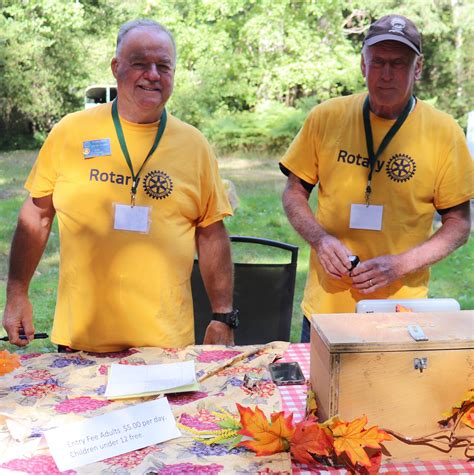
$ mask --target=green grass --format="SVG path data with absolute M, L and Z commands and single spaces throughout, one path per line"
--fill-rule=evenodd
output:
M 284 214 L 281 203 L 281 196 L 286 180 L 279 170 L 277 157 L 258 156 L 241 154 L 235 156 L 219 158 L 222 177 L 232 180 L 236 187 L 240 203 L 233 217 L 226 219 L 226 226 L 231 234 L 263 237 L 293 244 L 299 246 L 299 255 L 291 337 L 291 341 L 298 341 L 301 327 L 301 311 L 299 307 L 301 301 L 306 275 L 308 270 L 309 248 L 290 226 Z M 0 308 L 4 308 L 8 255 L 11 240 L 15 228 L 18 211 L 27 194 L 23 185 L 37 152 L 25 151 L 0 153 Z M 431 297 L 453 297 L 459 301 L 463 309 L 474 309 L 474 276 L 470 271 L 474 266 L 474 240 L 470 239 L 469 243 L 433 267 L 430 293 Z M 55 222 L 46 251 L 33 279 L 30 290 L 30 295 L 34 309 L 36 330 L 50 332 L 52 318 L 54 311 L 58 273 L 59 248 L 57 226 Z M 29 345 L 27 351 L 52 351 L 55 347 L 45 340 L 38 340 Z M 258 260 L 271 258 L 280 261 L 283 255 L 266 255 L 259 246 L 254 246 L 256 250 L 250 258 Z M 0 350 L 17 351 L 17 347 L 4 343 L 0 343 Z M 236 248 L 235 259 L 243 259 L 243 251 Z M 311 200 L 311 206 L 315 206 L 314 195 Z M 250 257 L 246 250 L 245 260 Z

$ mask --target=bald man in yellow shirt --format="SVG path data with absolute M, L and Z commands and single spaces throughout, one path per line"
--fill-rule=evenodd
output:
M 223 220 L 231 211 L 212 150 L 200 132 L 166 112 L 165 106 L 173 90 L 176 56 L 175 42 L 169 31 L 152 20 L 136 20 L 122 25 L 118 35 L 116 54 L 111 63 L 112 71 L 117 81 L 118 96 L 114 102 L 68 115 L 54 127 L 43 146 L 25 185 L 31 194 L 21 209 L 11 251 L 6 305 L 3 322 L 11 343 L 24 347 L 33 338 L 34 326 L 28 287 L 47 242 L 54 216 L 58 217 L 60 240 L 60 272 L 57 301 L 51 339 L 62 348 L 100 352 L 117 351 L 136 346 L 182 347 L 194 343 L 194 324 L 190 277 L 196 250 L 199 256 L 201 271 L 214 313 L 207 329 L 204 343 L 233 344 L 233 330 L 239 322 L 232 304 L 232 267 L 229 241 Z M 20 339 L 20 332 L 24 332 L 26 339 Z

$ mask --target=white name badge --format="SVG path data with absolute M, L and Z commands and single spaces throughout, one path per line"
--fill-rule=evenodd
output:
M 167 399 L 161 398 L 153 401 L 139 404 L 81 421 L 68 424 L 48 431 L 44 433 L 51 453 L 58 468 L 61 472 L 109 458 L 181 436 Z
M 114 229 L 126 231 L 138 232 L 147 234 L 149 232 L 150 222 L 150 207 L 144 206 L 133 206 L 114 203 Z
M 364 204 L 351 204 L 350 223 L 350 229 L 360 229 L 380 231 L 382 228 L 382 224 L 383 206 L 379 205 L 370 205 L 368 206 Z

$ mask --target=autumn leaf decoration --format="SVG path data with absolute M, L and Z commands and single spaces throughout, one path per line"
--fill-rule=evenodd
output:
M 474 389 L 472 389 L 452 409 L 443 415 L 444 419 L 438 422 L 443 427 L 452 427 L 420 438 L 407 437 L 389 429 L 380 429 L 376 426 L 365 429 L 368 421 L 365 415 L 350 422 L 341 421 L 337 415 L 321 424 L 315 415 L 317 409 L 314 392 L 308 390 L 307 413 L 303 421 L 293 424 L 293 414 L 287 415 L 283 412 L 272 413 L 269 420 L 261 409 L 257 406 L 253 409 L 237 404 L 240 420 L 225 410 L 213 411 L 219 429 L 205 430 L 197 430 L 178 424 L 182 428 L 194 433 L 195 439 L 207 444 L 225 444 L 231 447 L 241 446 L 255 452 L 258 457 L 283 452 L 290 452 L 294 461 L 310 465 L 316 462 L 329 466 L 345 467 L 350 474 L 369 475 L 378 474 L 383 455 L 390 455 L 382 442 L 393 440 L 392 436 L 401 441 L 410 444 L 425 444 L 430 446 L 446 452 L 451 447 L 465 447 L 466 457 L 471 458 L 470 452 L 472 443 L 472 437 L 466 436 L 457 437 L 455 433 L 457 427 L 462 424 L 474 430 Z
M 443 418 L 437 422 L 442 428 L 442 429 L 430 434 L 417 438 L 407 437 L 390 429 L 384 429 L 391 435 L 402 442 L 409 444 L 427 445 L 432 448 L 448 454 L 453 448 L 464 448 L 464 454 L 468 460 L 474 460 L 474 436 L 459 433 L 458 429 L 464 425 L 474 430 L 474 389 L 470 389 L 458 403 L 454 405 L 450 411 L 443 413 Z
M 285 416 L 284 412 L 272 413 L 270 423 L 263 412 L 257 405 L 255 411 L 247 407 L 244 407 L 237 403 L 237 408 L 240 414 L 242 428 L 238 433 L 244 436 L 248 436 L 249 440 L 241 441 L 238 445 L 243 446 L 253 451 L 258 455 L 269 455 L 280 452 L 287 451 L 295 429 L 292 422 L 293 415 Z
M 334 448 L 338 456 L 344 453 L 350 458 L 351 463 L 355 466 L 359 464 L 365 467 L 371 467 L 372 464 L 367 453 L 366 448 L 379 449 L 383 448 L 381 442 L 391 440 L 391 437 L 385 432 L 379 429 L 375 426 L 367 430 L 364 428 L 368 421 L 366 415 L 349 423 L 339 421 L 334 424 L 332 428 L 332 433 L 334 437 Z
M 412 308 L 406 307 L 400 304 L 396 304 L 395 311 L 395 312 L 399 313 L 400 312 L 413 312 Z
M 13 371 L 16 368 L 20 367 L 20 362 L 19 358 L 17 354 L 8 352 L 7 350 L 2 350 L 4 351 L 0 351 L 0 376 L 2 376 Z
M 291 441 L 291 453 L 293 458 L 299 462 L 309 464 L 314 463 L 315 460 L 312 454 L 320 456 L 329 456 L 332 451 L 333 438 L 329 429 L 321 427 L 318 423 L 315 417 L 310 419 L 306 419 L 296 425 L 294 435 Z
M 314 416 L 310 416 L 302 421 L 293 425 L 292 414 L 285 416 L 284 412 L 273 413 L 268 420 L 262 410 L 256 406 L 255 410 L 237 404 L 242 428 L 238 433 L 244 438 L 238 445 L 243 446 L 259 455 L 269 455 L 280 452 L 290 451 L 294 460 L 302 463 L 311 464 L 317 461 L 331 466 L 343 464 L 352 473 L 376 473 L 380 464 L 381 459 L 382 441 L 391 440 L 389 435 L 376 427 L 365 429 L 368 418 L 364 417 L 347 423 L 335 418 L 321 425 Z M 377 449 L 371 451 L 370 456 L 366 449 Z
M 458 420 L 464 424 L 474 430 L 474 389 L 470 389 L 464 396 L 451 410 L 443 414 L 443 419 L 437 422 L 444 427 L 454 423 Z

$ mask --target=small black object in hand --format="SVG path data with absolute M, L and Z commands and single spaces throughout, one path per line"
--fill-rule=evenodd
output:
M 350 255 L 349 258 L 351 265 L 350 271 L 351 271 L 358 265 L 360 261 L 359 257 L 355 255 Z

